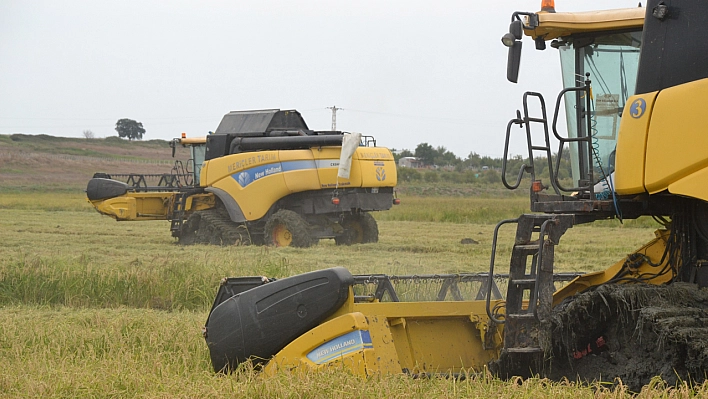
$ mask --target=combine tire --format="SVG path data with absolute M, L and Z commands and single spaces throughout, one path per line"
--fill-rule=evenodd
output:
M 226 246 L 233 245 L 250 245 L 251 241 L 247 227 L 232 222 L 225 211 L 214 209 L 194 212 L 185 223 L 182 232 L 178 242 L 183 245 L 200 244 L 222 245 Z
M 553 326 L 553 357 L 556 361 L 549 376 L 553 380 L 614 381 L 618 378 L 631 390 L 638 392 L 656 376 L 660 376 L 670 387 L 683 381 L 699 385 L 707 379 L 705 371 L 708 367 L 708 291 L 693 284 L 683 283 L 673 283 L 669 285 L 647 285 L 633 284 L 617 285 L 607 284 L 577 295 L 556 307 L 553 311 L 551 322 Z
M 183 223 L 181 232 L 178 239 L 178 243 L 182 245 L 192 245 L 197 243 L 197 231 L 199 227 L 201 219 L 201 211 L 198 211 L 191 214 L 187 220 Z
M 307 222 L 297 213 L 286 209 L 281 209 L 272 215 L 265 224 L 264 233 L 265 231 L 265 243 L 268 245 L 273 245 L 277 247 L 285 247 L 289 246 L 300 247 L 309 247 L 313 245 L 315 241 L 310 235 Z
M 373 243 L 378 242 L 378 228 L 375 219 L 368 213 L 361 213 L 346 216 L 341 224 L 344 230 L 344 234 L 335 238 L 335 243 L 338 245 L 347 245 L 365 243 Z

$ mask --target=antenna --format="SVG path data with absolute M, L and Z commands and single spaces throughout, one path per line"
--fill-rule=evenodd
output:
M 335 106 L 331 106 L 333 107 L 326 107 L 327 109 L 331 109 L 332 111 L 332 127 L 331 129 L 332 131 L 336 131 L 336 113 L 338 110 L 342 110 L 342 108 L 338 108 Z

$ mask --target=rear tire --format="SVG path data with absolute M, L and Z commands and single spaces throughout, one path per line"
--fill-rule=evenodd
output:
M 310 235 L 307 222 L 296 212 L 285 209 L 281 209 L 272 215 L 266 223 L 264 229 L 266 245 L 272 245 L 278 247 L 285 247 L 290 246 L 303 248 L 312 246 L 315 241 Z
M 369 213 L 363 212 L 358 214 L 347 215 L 341 223 L 344 230 L 344 234 L 340 236 L 335 237 L 335 243 L 338 245 L 348 245 L 366 243 L 373 243 L 378 242 L 378 236 L 379 234 L 376 220 Z

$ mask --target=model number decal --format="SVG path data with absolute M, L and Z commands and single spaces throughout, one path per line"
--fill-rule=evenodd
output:
M 644 113 L 646 109 L 646 103 L 644 99 L 640 98 L 633 102 L 630 108 L 630 113 L 631 117 L 637 119 L 641 117 Z
M 321 364 L 329 362 L 350 353 L 373 347 L 369 331 L 365 330 L 356 330 L 329 341 L 316 348 L 306 355 L 308 359 L 317 364 Z

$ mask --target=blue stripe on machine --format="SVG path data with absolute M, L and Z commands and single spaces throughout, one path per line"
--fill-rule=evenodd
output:
M 267 176 L 282 172 L 282 166 L 279 162 L 259 166 L 244 170 L 238 173 L 231 175 L 241 187 L 245 187 L 255 181 Z
M 297 161 L 287 161 L 282 163 L 283 172 L 293 171 L 295 170 L 314 169 L 317 167 L 314 160 L 299 160 Z
M 245 187 L 255 181 L 267 176 L 283 172 L 313 169 L 328 167 L 337 167 L 340 162 L 336 159 L 330 160 L 303 160 L 279 162 L 253 167 L 231 175 L 234 179 L 241 187 Z

